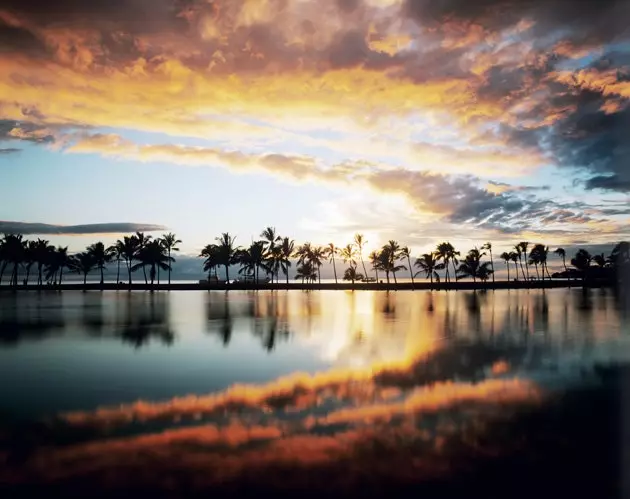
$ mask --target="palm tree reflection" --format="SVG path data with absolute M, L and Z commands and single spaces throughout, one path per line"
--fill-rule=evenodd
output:
M 118 336 L 125 342 L 139 348 L 147 344 L 153 339 L 157 339 L 164 345 L 172 345 L 176 337 L 169 324 L 168 303 L 163 295 L 149 294 L 142 294 L 140 300 L 134 299 L 138 296 L 131 293 L 126 296 L 126 306 L 124 320 L 118 324 L 119 328 Z
M 218 293 L 209 295 L 206 309 L 207 325 L 208 332 L 219 335 L 222 340 L 223 345 L 227 347 L 231 341 L 233 328 L 233 318 L 231 312 L 229 297 L 228 292 L 224 293 Z

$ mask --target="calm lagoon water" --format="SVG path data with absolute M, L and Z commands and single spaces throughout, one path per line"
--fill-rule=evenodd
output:
M 84 292 L 0 293 L 0 413 L 3 421 L 57 421 L 45 438 L 45 452 L 19 432 L 0 431 L 0 462 L 22 456 L 1 479 L 19 481 L 36 477 L 43 483 L 64 479 L 67 486 L 85 475 L 103 477 L 114 488 L 132 478 L 112 479 L 111 463 L 125 461 L 136 473 L 150 447 L 152 470 L 158 460 L 183 462 L 165 485 L 153 476 L 146 486 L 169 487 L 184 477 L 202 487 L 243 477 L 239 467 L 254 459 L 261 468 L 296 459 L 303 465 L 317 467 L 366 448 L 374 449 L 372 428 L 382 425 L 379 442 L 390 437 L 430 445 L 417 455 L 431 454 L 430 463 L 438 463 L 446 441 L 460 434 L 474 412 L 475 429 L 489 418 L 503 417 L 514 408 L 542 404 L 566 390 L 594 384 L 592 373 L 603 367 L 630 361 L 630 317 L 627 300 L 611 290 L 552 289 L 475 292 L 376 291 Z M 71 450 L 50 451 L 69 427 L 89 430 Z M 438 473 L 420 459 L 407 460 L 395 470 L 420 467 L 429 477 Z M 224 470 L 214 475 L 199 479 L 199 465 Z M 267 445 L 264 455 L 250 456 L 252 441 Z M 195 442 L 194 461 L 189 448 L 172 442 Z M 113 437 L 123 440 L 124 456 L 112 442 Z M 226 444 L 237 460 L 225 461 Z M 74 463 L 69 475 L 66 459 Z M 76 460 L 90 464 L 76 468 Z M 394 457 L 399 446 L 388 451 Z

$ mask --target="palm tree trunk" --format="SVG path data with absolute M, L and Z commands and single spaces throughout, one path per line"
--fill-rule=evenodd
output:
M 131 290 L 132 284 L 132 275 L 131 266 L 129 261 L 127 261 L 128 275 L 128 282 L 129 290 Z
M 522 258 L 523 257 L 519 256 L 519 261 L 523 278 L 523 280 L 527 280 L 524 269 L 523 264 Z
M 415 284 L 414 279 L 413 272 L 409 256 L 407 256 L 409 268 L 411 280 L 412 282 L 412 289 L 414 288 Z
M 456 283 L 458 280 L 457 271 L 454 260 L 452 262 L 454 273 L 454 275 L 453 273 Z
M 26 278 L 26 285 L 28 285 L 29 278 L 30 274 L 30 267 L 27 267 Z
M 170 290 L 171 280 L 171 261 L 170 259 L 171 255 L 171 250 L 169 246 L 168 253 L 168 260 L 169 264 L 168 275 L 168 284 Z
M 336 285 L 338 282 L 336 270 L 336 266 L 334 257 L 334 255 L 332 259 L 333 265 L 334 274 L 335 280 Z
M 387 284 L 389 285 L 390 284 L 389 271 L 386 271 Z
M 226 284 L 229 284 L 229 264 L 226 264 L 225 266 L 226 280 Z
M 510 282 L 511 281 L 510 276 L 510 274 L 509 263 L 506 262 L 507 271 L 508 275 L 508 282 Z
M 449 262 L 448 258 L 445 258 L 445 278 L 447 283 L 450 282 L 450 273 Z
M 85 289 L 86 286 L 87 276 L 87 272 L 84 272 L 84 279 L 83 283 Z
M 1 286 L 2 282 L 3 275 L 7 266 L 8 262 L 3 262 L 2 266 L 0 268 L 0 284 Z M 566 268 L 566 265 L 565 266 Z
M 59 284 L 61 287 L 62 282 L 63 270 L 63 265 L 61 265 L 59 271 Z
M 363 257 L 362 259 L 362 254 L 360 255 L 363 271 L 364 269 L 364 275 L 366 279 L 368 277 L 366 268 L 364 262 Z
M 526 274 L 527 275 L 526 280 L 529 281 L 529 277 L 530 277 L 529 273 L 529 269 L 527 255 L 527 251 L 524 251 L 524 262 L 525 266 Z
M 538 265 L 536 262 L 535 267 L 537 276 L 537 280 L 540 280 L 540 274 L 538 269 Z
M 17 287 L 18 266 L 20 264 L 16 263 L 15 262 L 13 272 L 12 283 L 10 283 L 16 287 Z
M 492 276 L 493 286 L 495 282 L 495 271 L 493 257 L 492 251 L 490 248 L 490 259 L 492 272 Z
M 395 271 L 392 271 L 393 276 L 395 284 L 397 285 L 397 280 Z
M 374 267 L 376 277 L 376 281 L 377 283 L 379 282 L 378 275 L 378 270 L 375 268 Z
M 145 286 L 146 284 L 147 286 L 148 282 L 146 271 L 146 266 L 143 264 L 142 268 L 143 270 L 145 282 Z
M 42 274 L 42 264 L 38 262 L 38 283 L 41 287 L 43 285 Z
M 100 267 L 100 273 L 101 277 L 100 281 L 101 289 L 103 288 L 104 280 L 104 275 L 103 273 L 104 267 L 102 264 Z

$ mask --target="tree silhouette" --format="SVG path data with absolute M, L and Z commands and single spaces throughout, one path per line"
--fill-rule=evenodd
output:
M 68 247 L 60 247 L 55 249 L 46 268 L 46 280 L 53 280 L 53 282 L 57 282 L 57 273 L 59 273 L 58 285 L 61 285 L 63 277 L 63 269 L 68 267 L 70 259 L 68 252 Z
M 372 268 L 375 272 L 375 277 L 377 282 L 379 281 L 378 277 L 379 265 L 379 252 L 377 251 L 372 251 L 369 256 L 369 258 Z
M 162 246 L 166 249 L 167 253 L 168 260 L 170 263 L 177 261 L 171 256 L 172 252 L 176 252 L 180 251 L 178 244 L 183 242 L 179 239 L 178 239 L 176 235 L 172 233 L 166 233 L 161 239 Z M 171 282 L 171 269 L 172 265 L 169 265 L 168 274 L 168 285 L 170 288 Z
M 333 263 L 333 267 L 335 282 L 337 285 L 338 281 L 336 269 L 336 264 L 335 257 L 338 253 L 339 251 L 333 243 L 329 243 L 326 249 L 326 253 L 329 259 L 329 263 Z
M 107 250 L 102 242 L 98 242 L 91 245 L 87 248 L 87 252 L 92 256 L 92 258 L 95 267 L 100 270 L 100 283 L 102 288 L 104 281 L 104 270 L 106 266 L 112 259 L 112 254 Z
M 209 244 L 203 248 L 199 256 L 205 258 L 203 268 L 204 272 L 208 272 L 208 276 L 210 279 L 213 269 L 214 271 L 214 276 L 218 279 L 217 273 L 217 269 L 219 265 L 221 265 L 219 254 L 219 249 L 217 245 L 213 244 Z
M 566 263 L 566 252 L 564 248 L 560 247 L 555 250 L 554 251 L 555 254 L 559 256 L 562 260 L 566 275 L 570 277 L 568 274 L 568 269 Z
M 450 275 L 449 264 L 452 265 L 455 277 L 457 280 L 457 271 L 456 266 L 458 263 L 458 258 L 457 258 L 460 254 L 460 252 L 455 250 L 452 244 L 448 242 L 443 242 L 437 245 L 436 253 L 437 257 L 444 262 L 446 272 L 446 282 L 450 282 Z
M 137 236 L 134 235 L 130 236 L 124 236 L 122 243 L 122 255 L 125 261 L 127 267 L 128 275 L 129 289 L 131 289 L 132 283 L 132 272 L 133 262 L 136 258 L 140 247 L 140 242 Z
M 96 264 L 94 257 L 91 253 L 86 251 L 77 254 L 70 257 L 68 264 L 69 270 L 72 272 L 83 275 L 83 281 L 84 287 L 87 283 L 87 277 L 88 273 L 92 271 Z
M 588 251 L 584 249 L 579 249 L 575 257 L 571 259 L 571 265 L 578 269 L 582 273 L 583 281 L 587 280 L 589 272 L 593 258 Z
M 279 251 L 281 256 L 281 265 L 282 269 L 285 274 L 286 278 L 286 283 L 289 284 L 289 269 L 292 264 L 290 260 L 293 256 L 295 252 L 295 241 L 287 237 L 286 237 L 281 240 L 279 247 Z
M 527 273 L 526 276 L 524 275 L 524 279 L 529 280 L 529 269 L 527 264 L 528 260 L 528 252 L 527 254 L 529 243 L 526 241 L 522 241 L 517 245 L 519 249 L 523 256 L 523 258 L 521 261 L 521 267 L 524 260 L 525 264 L 525 269 Z
M 162 243 L 158 240 L 153 240 L 148 242 L 138 251 L 137 256 L 139 263 L 132 267 L 132 271 L 135 271 L 141 268 L 145 269 L 147 266 L 151 269 L 149 274 L 151 287 L 153 287 L 156 276 L 156 269 L 169 270 L 172 257 L 167 256 L 166 249 Z
M 235 244 L 235 238 L 228 233 L 222 233 L 221 237 L 216 238 L 218 251 L 217 254 L 220 264 L 224 266 L 226 277 L 226 281 L 229 285 L 229 266 L 237 262 L 236 259 L 236 253 L 239 248 Z
M 492 271 L 489 267 L 490 263 L 489 262 L 481 263 L 481 258 L 486 255 L 477 248 L 473 248 L 468 253 L 463 261 L 459 264 L 458 271 L 459 275 L 464 278 L 468 277 L 473 279 L 473 283 L 478 279 L 484 281 L 491 275 Z
M 412 283 L 412 289 L 414 285 L 414 276 L 411 263 L 411 256 L 409 248 L 405 245 L 400 251 L 400 258 L 402 259 L 406 259 L 408 264 L 408 268 L 409 270 Z
M 509 263 L 511 260 L 511 254 L 507 252 L 503 252 L 500 256 L 501 259 L 505 262 L 507 270 L 508 276 L 508 281 L 510 281 L 510 268 Z
M 111 255 L 111 259 L 115 261 L 117 265 L 117 275 L 116 279 L 117 287 L 120 280 L 120 263 L 124 260 L 123 253 L 124 248 L 123 247 L 123 243 L 121 240 L 117 240 L 116 242 L 107 249 L 108 253 Z
M 363 276 L 367 277 L 367 272 L 365 266 L 362 252 L 364 247 L 367 242 L 362 234 L 358 233 L 354 235 L 354 243 L 357 249 L 357 252 L 361 262 L 364 272 Z
M 343 278 L 346 281 L 351 281 L 353 286 L 354 286 L 355 281 L 359 281 L 363 280 L 364 276 L 356 271 L 356 267 L 350 266 L 345 270 Z
M 314 266 L 310 261 L 306 260 L 303 264 L 298 265 L 297 270 L 295 277 L 296 280 L 302 280 L 302 284 L 306 279 L 306 282 L 314 282 L 317 278 L 317 274 L 316 270 Z
M 137 238 L 138 246 L 136 251 L 138 255 L 149 242 L 153 238 L 149 235 L 146 235 L 142 232 L 136 232 L 135 237 Z M 143 273 L 144 275 L 145 285 L 148 284 L 148 280 L 146 272 L 146 267 L 142 266 Z
M 490 242 L 486 242 L 482 247 L 483 250 L 485 250 L 489 251 L 490 259 L 490 264 L 492 272 L 492 280 L 494 284 L 495 282 L 495 273 L 493 256 L 492 249 L 492 243 Z
M 435 279 L 438 283 L 440 281 L 440 277 L 437 271 L 444 268 L 444 264 L 440 263 L 437 258 L 435 253 L 426 253 L 416 260 L 414 265 L 420 269 L 420 272 L 424 273 L 427 279 L 430 279 L 432 285 Z

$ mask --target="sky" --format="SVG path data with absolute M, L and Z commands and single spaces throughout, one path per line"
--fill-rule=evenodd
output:
M 0 231 L 19 231 L 78 251 L 98 239 L 108 243 L 134 230 L 177 233 L 184 253 L 193 255 L 224 231 L 236 235 L 238 244 L 247 244 L 269 225 L 300 243 L 346 245 L 357 231 L 366 235 L 368 251 L 394 238 L 419 254 L 448 239 L 462 250 L 491 240 L 498 251 L 522 240 L 557 245 L 617 242 L 630 236 L 630 105 L 630 1 L 504 0 L 98 0 L 3 0 L 0 4 Z

